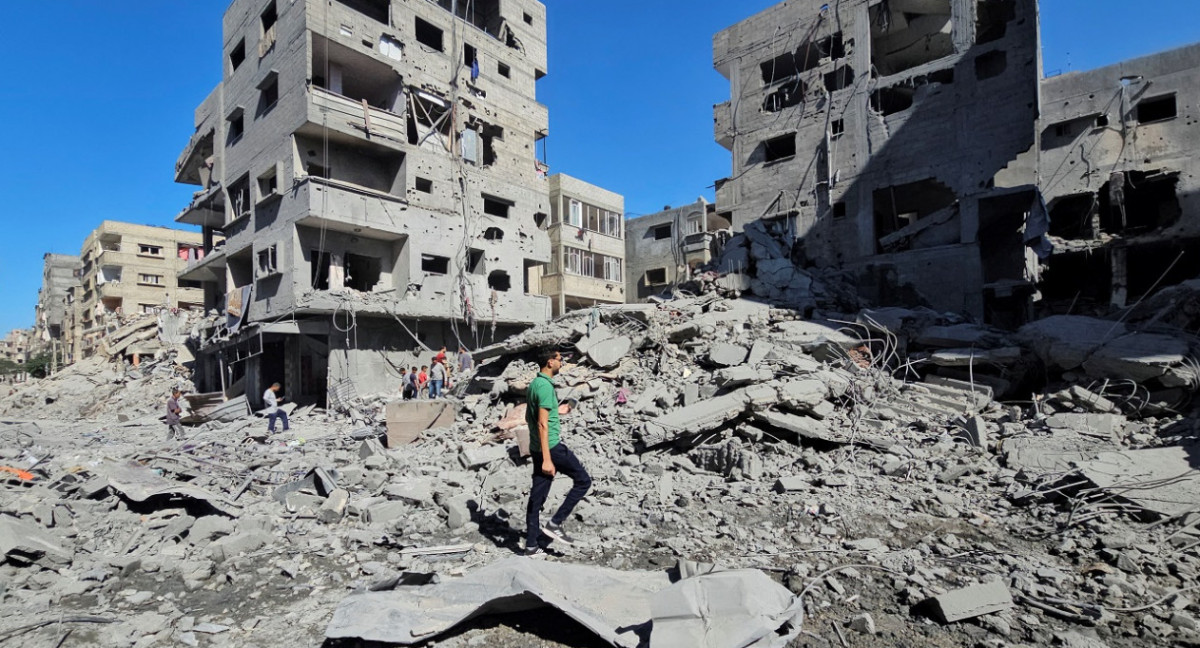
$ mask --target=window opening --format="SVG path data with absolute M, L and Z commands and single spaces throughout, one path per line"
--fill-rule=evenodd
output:
M 671 224 L 665 224 L 652 227 L 651 232 L 654 240 L 664 240 L 672 238 L 672 228 Z
M 984 80 L 996 77 L 1001 75 L 1007 70 L 1007 53 L 1002 49 L 982 54 L 975 59 L 975 75 L 978 80 Z
M 241 108 L 237 108 L 227 119 L 228 141 L 230 145 L 234 144 L 240 140 L 244 134 L 244 114 Z
M 537 212 L 534 215 L 535 226 L 539 228 L 537 229 L 543 230 L 547 229 L 548 223 L 548 219 L 547 214 L 541 212 Z
M 1004 38 L 1008 23 L 1016 19 L 1016 0 L 980 0 L 976 5 L 976 45 L 995 41 Z
M 956 203 L 956 196 L 950 188 L 931 178 L 915 182 L 878 189 L 873 192 L 874 214 L 876 239 L 880 239 L 935 213 L 950 207 Z
M 766 112 L 777 112 L 803 103 L 808 86 L 801 79 L 796 78 L 784 83 L 764 98 L 762 109 Z
M 844 65 L 824 75 L 824 85 L 827 91 L 834 92 L 850 87 L 855 82 L 855 74 L 853 68 L 848 65 Z
M 249 215 L 251 211 L 251 189 L 249 175 L 245 174 L 230 186 L 229 194 L 231 201 L 230 206 L 233 220 Z
M 464 43 L 463 50 L 463 65 L 467 67 L 473 67 L 477 62 L 477 53 L 476 48 L 469 44 Z
M 511 286 L 511 280 L 507 272 L 500 270 L 492 271 L 488 276 L 488 285 L 490 289 L 502 292 L 506 292 L 510 290 Z
M 310 285 L 317 290 L 330 290 L 329 281 L 331 265 L 331 254 L 314 249 L 310 251 Z
M 264 115 L 274 108 L 277 103 L 279 98 L 278 87 L 278 74 L 272 71 L 259 85 L 260 95 L 256 115 L 260 116 Z
M 151 285 L 163 285 L 163 275 L 139 273 L 138 277 L 138 281 L 140 284 Z
M 763 82 L 768 85 L 792 78 L 806 71 L 816 68 L 826 59 L 836 60 L 846 56 L 847 43 L 843 41 L 842 33 L 838 32 L 828 37 L 803 44 L 795 52 L 787 52 L 760 64 Z
M 231 51 L 229 58 L 231 69 L 231 73 L 237 70 L 245 60 L 245 40 L 243 37 Z
M 150 256 L 162 256 L 162 247 L 148 244 L 139 244 L 139 254 Z
M 645 274 L 645 283 L 652 286 L 666 284 L 667 282 L 666 268 L 656 268 L 647 270 Z
M 505 78 L 511 78 L 511 71 L 510 66 L 502 62 L 498 62 L 497 66 L 497 70 L 500 75 Z
M 277 194 L 278 192 L 278 177 L 276 168 L 273 167 L 257 178 L 259 195 L 259 199 L 262 200 Z
M 579 201 L 575 200 L 571 200 L 569 204 L 569 224 L 576 227 L 582 227 L 583 223 L 583 204 Z
M 386 35 L 381 35 L 379 44 L 381 53 L 388 58 L 399 61 L 403 60 L 403 43 L 396 39 Z
M 448 257 L 425 254 L 421 254 L 421 267 L 422 271 L 431 274 L 443 275 L 448 274 L 450 260 Z
M 512 203 L 503 199 L 485 195 L 483 195 L 484 213 L 493 216 L 505 218 L 509 218 L 509 211 Z
M 502 229 L 495 227 L 490 227 L 485 230 L 484 235 L 485 240 L 494 241 L 501 241 L 504 237 L 504 233 Z
M 832 212 L 834 218 L 842 218 L 846 216 L 846 202 L 837 202 L 833 205 Z
M 437 51 L 444 51 L 443 46 L 443 30 L 416 16 L 415 21 L 416 38 L 418 42 L 428 47 Z
M 276 41 L 276 33 L 277 11 L 275 2 L 272 0 L 260 16 L 261 33 L 259 47 L 259 54 L 260 58 L 264 56 L 273 48 Z
M 523 13 L 523 20 L 526 24 L 531 25 L 533 25 L 533 18 L 531 15 L 527 13 Z
M 343 5 L 370 18 L 375 21 L 386 25 L 389 24 L 389 0 L 336 0 Z
M 433 184 L 431 180 L 426 178 L 418 177 L 415 180 L 415 189 L 420 192 L 425 193 L 432 193 Z
M 831 122 L 830 132 L 831 138 L 837 138 L 843 135 L 845 131 L 845 126 L 844 119 L 836 119 Z
M 900 2 L 883 2 L 870 8 L 871 30 L 871 56 L 873 65 L 880 75 L 887 76 L 954 54 L 952 26 L 952 14 L 950 0 L 928 0 L 920 3 L 903 2 L 903 10 L 891 8 Z
M 257 269 L 259 277 L 264 277 L 276 274 L 278 270 L 276 251 L 276 246 L 272 245 L 257 252 Z
M 1177 106 L 1175 94 L 1144 99 L 1138 103 L 1136 109 L 1136 118 L 1139 123 L 1149 123 L 1174 119 L 1177 115 Z
M 362 292 L 369 292 L 380 282 L 382 264 L 381 259 L 377 257 L 347 253 L 345 257 L 345 272 L 344 285 L 348 288 Z
M 768 163 L 794 157 L 796 153 L 796 134 L 793 132 L 764 141 L 761 145 L 764 161 Z

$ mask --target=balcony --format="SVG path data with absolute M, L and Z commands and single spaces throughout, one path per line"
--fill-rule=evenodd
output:
M 201 259 L 190 261 L 184 269 L 178 275 L 178 279 L 184 280 L 222 283 L 226 277 L 226 258 L 224 246 L 213 249 Z
M 175 218 L 176 222 L 217 229 L 221 229 L 225 224 L 225 197 L 220 184 L 216 183 L 211 188 L 195 193 L 191 204 L 184 208 Z
M 728 150 L 732 151 L 734 128 L 733 130 L 731 103 L 726 101 L 725 103 L 714 105 L 713 109 L 714 119 L 714 137 L 715 141 Z
M 367 138 L 380 137 L 399 143 L 407 140 L 407 127 L 404 117 L 382 109 L 370 106 L 365 99 L 357 101 L 318 86 L 312 86 L 312 106 L 314 110 L 309 120 L 316 124 L 326 124 L 336 127 L 344 124 L 350 128 L 362 132 Z
M 698 232 L 685 236 L 682 245 L 683 252 L 688 254 L 705 252 L 710 250 L 713 238 L 712 233 L 706 232 Z

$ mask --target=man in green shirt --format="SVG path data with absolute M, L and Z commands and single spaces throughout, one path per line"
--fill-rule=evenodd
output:
M 575 507 L 588 491 L 592 482 L 587 472 L 574 454 L 560 439 L 559 404 L 553 380 L 563 364 L 561 354 L 555 349 L 544 349 L 537 354 L 540 371 L 530 384 L 527 394 L 526 422 L 530 432 L 530 449 L 533 465 L 532 486 L 527 509 L 527 533 L 525 555 L 534 556 L 543 552 L 538 543 L 540 532 L 569 545 L 575 542 L 562 526 Z M 557 511 L 546 526 L 540 525 L 540 514 L 548 496 L 554 476 L 560 472 L 573 479 L 573 486 Z

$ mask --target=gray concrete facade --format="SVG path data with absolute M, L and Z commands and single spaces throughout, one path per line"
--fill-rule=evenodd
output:
M 176 220 L 201 225 L 210 239 L 223 233 L 226 242 L 186 274 L 206 284 L 206 306 L 237 312 L 246 326 L 211 330 L 203 372 L 207 388 L 250 392 L 252 401 L 275 380 L 295 399 L 322 403 L 330 395 L 396 389 L 399 365 L 428 364 L 429 348 L 478 345 L 549 318 L 549 301 L 527 287 L 528 270 L 549 261 L 547 169 L 534 155 L 538 142 L 548 134 L 548 112 L 536 99 L 536 80 L 546 75 L 545 7 L 534 0 L 340 0 L 328 1 L 235 0 L 224 15 L 224 80 L 196 110 L 195 133 L 176 163 L 176 180 L 200 186 L 194 200 Z
M 1157 289 L 1200 275 L 1200 129 L 1200 43 L 1092 70 L 1047 78 L 1042 83 L 1042 117 L 1039 123 L 1040 185 L 1050 210 L 1051 232 L 1056 249 L 1044 274 L 1041 309 L 1045 314 L 1103 312 L 1133 304 Z
M 548 232 L 551 244 L 551 262 L 545 266 L 534 269 L 531 283 L 536 283 L 535 291 L 550 298 L 553 317 L 569 311 L 604 304 L 626 303 L 625 285 L 624 196 L 559 172 L 549 177 L 549 191 L 551 206 L 551 220 Z
M 627 260 L 626 291 L 629 303 L 646 302 L 650 297 L 669 295 L 675 286 L 691 278 L 696 268 L 711 261 L 718 252 L 718 231 L 729 229 L 730 222 L 715 213 L 714 206 L 701 197 L 696 202 L 631 219 L 626 222 L 626 256 Z
M 717 212 L 730 218 L 736 231 L 755 219 L 774 219 L 787 227 L 793 241 L 792 257 L 814 266 L 847 268 L 864 297 L 881 304 L 924 302 L 943 311 L 960 312 L 1001 324 L 1025 319 L 1037 276 L 1036 256 L 1025 244 L 1026 221 L 1037 202 L 1035 133 L 1040 73 L 1038 14 L 1035 0 L 849 0 L 836 3 L 810 0 L 783 2 L 713 36 L 714 67 L 730 81 L 732 100 L 714 107 L 715 139 L 732 152 L 731 176 L 717 182 Z

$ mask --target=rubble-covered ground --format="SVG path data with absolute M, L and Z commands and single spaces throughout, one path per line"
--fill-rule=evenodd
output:
M 594 476 L 594 488 L 569 521 L 577 546 L 548 545 L 551 561 L 624 570 L 666 571 L 682 560 L 763 571 L 803 601 L 803 627 L 790 646 L 1150 646 L 1199 644 L 1200 495 L 1189 347 L 1135 338 L 1134 326 L 1079 318 L 1032 326 L 1013 336 L 922 310 L 887 309 L 806 321 L 795 311 L 709 295 L 572 314 L 477 354 L 478 372 L 455 380 L 453 426 L 425 431 L 413 444 L 386 449 L 385 395 L 362 399 L 346 412 L 294 409 L 292 431 L 267 437 L 261 417 L 189 427 L 184 441 L 167 441 L 160 415 L 171 385 L 190 385 L 169 351 L 134 368 L 118 362 L 84 362 L 0 399 L 0 554 L 0 642 L 24 646 L 355 646 L 359 641 L 324 639 L 335 609 L 356 591 L 388 589 L 411 576 L 448 582 L 520 552 L 530 465 L 521 455 L 524 390 L 536 371 L 529 351 L 552 344 L 571 355 L 558 383 L 561 401 L 578 403 L 563 419 L 563 437 Z M 547 611 L 479 616 L 422 646 L 608 646 L 561 612 Z M 560 478 L 550 498 L 554 507 L 571 484 Z

